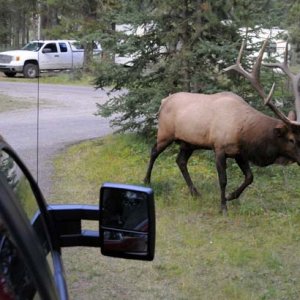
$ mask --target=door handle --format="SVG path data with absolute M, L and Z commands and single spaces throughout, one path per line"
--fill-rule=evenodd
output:
M 54 55 L 54 57 L 59 57 L 59 55 Z

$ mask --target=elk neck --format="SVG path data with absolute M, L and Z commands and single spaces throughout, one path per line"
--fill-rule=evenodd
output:
M 257 120 L 253 120 L 251 125 L 242 132 L 242 137 L 240 142 L 240 146 L 241 150 L 246 157 L 254 164 L 260 166 L 267 166 L 274 163 L 279 156 L 280 156 L 278 144 L 278 139 L 274 133 L 274 129 L 277 125 L 282 123 L 281 121 L 267 116 L 262 117 Z

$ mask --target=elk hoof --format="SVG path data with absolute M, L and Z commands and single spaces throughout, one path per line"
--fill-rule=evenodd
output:
M 226 204 L 221 204 L 221 207 L 219 212 L 221 212 L 219 213 L 226 217 L 227 215 L 228 217 L 228 213 L 227 206 Z
M 148 184 L 149 186 L 150 182 L 150 179 L 146 177 L 147 178 L 144 178 L 143 182 L 145 183 L 143 184 Z
M 193 188 L 190 190 L 192 197 L 197 197 L 197 198 L 201 197 L 201 195 L 196 188 Z

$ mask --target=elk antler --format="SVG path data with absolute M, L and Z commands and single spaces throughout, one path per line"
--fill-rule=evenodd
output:
M 249 80 L 252 86 L 264 100 L 264 104 L 268 106 L 285 124 L 290 125 L 292 123 L 271 101 L 274 92 L 275 86 L 275 82 L 267 96 L 263 88 L 260 83 L 260 71 L 263 55 L 269 39 L 266 39 L 263 44 L 260 50 L 251 72 L 246 71 L 242 66 L 241 63 L 242 54 L 245 47 L 245 41 L 243 41 L 238 57 L 235 64 L 224 69 L 224 73 L 231 70 L 234 70 L 245 77 L 245 78 Z
M 264 99 L 264 104 L 268 106 L 286 125 L 291 125 L 291 123 L 294 123 L 281 112 L 274 104 L 274 103 L 271 102 L 272 96 L 274 92 L 275 87 L 275 83 L 274 82 L 268 96 Z
M 290 69 L 288 65 L 288 43 L 286 43 L 285 51 L 284 56 L 284 61 L 281 63 L 266 63 L 262 65 L 267 67 L 274 68 L 278 68 L 280 69 L 288 76 L 292 83 L 294 98 L 295 96 L 295 107 L 298 123 L 300 120 L 300 92 L 298 87 L 300 78 L 300 73 L 296 74 L 293 74 Z

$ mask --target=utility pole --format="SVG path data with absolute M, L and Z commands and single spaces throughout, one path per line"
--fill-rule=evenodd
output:
M 37 3 L 37 16 L 38 14 L 37 23 L 37 39 L 40 40 L 41 38 L 41 4 L 39 0 Z

